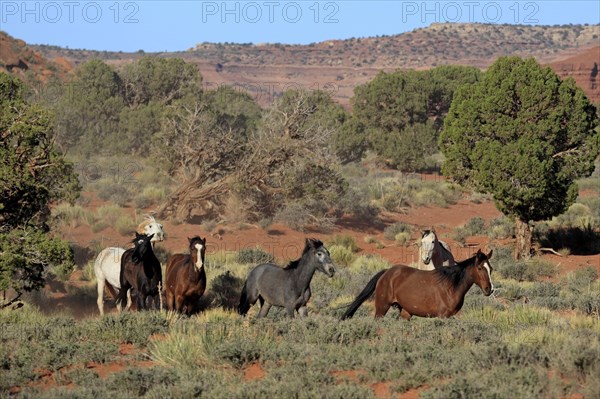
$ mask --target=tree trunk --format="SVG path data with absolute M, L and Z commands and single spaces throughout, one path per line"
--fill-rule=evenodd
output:
M 531 256 L 532 242 L 532 228 L 527 221 L 523 221 L 517 217 L 515 220 L 515 232 L 516 236 L 515 259 L 518 260 L 523 259 L 527 259 Z

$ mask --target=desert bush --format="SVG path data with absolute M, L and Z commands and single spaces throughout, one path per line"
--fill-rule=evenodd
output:
M 351 249 L 345 246 L 341 245 L 333 245 L 328 247 L 331 257 L 335 265 L 348 266 L 352 263 L 354 259 L 354 255 Z
M 108 223 L 104 221 L 96 221 L 91 227 L 91 231 L 95 233 L 97 233 L 109 227 L 109 223 Z
M 85 263 L 82 269 L 82 279 L 85 281 L 96 281 L 94 266 L 95 259 L 94 259 Z
M 120 215 L 115 222 L 114 228 L 122 235 L 132 235 L 135 230 L 136 227 L 130 217 L 126 215 Z
M 358 251 L 359 249 L 353 237 L 349 235 L 342 235 L 336 234 L 327 241 L 326 244 L 327 247 L 334 246 L 340 246 L 344 247 L 348 249 L 353 253 Z
M 372 244 L 377 242 L 377 241 L 376 237 L 370 235 L 363 237 L 363 241 L 368 244 Z
M 480 217 L 474 217 L 469 220 L 464 226 L 454 228 L 452 238 L 463 245 L 467 244 L 466 243 L 466 239 L 471 236 L 482 235 L 486 233 L 485 224 L 485 220 Z
M 412 227 L 406 223 L 398 222 L 388 226 L 384 229 L 384 237 L 389 240 L 395 240 L 396 235 L 400 233 L 405 233 L 412 234 Z
M 100 207 L 96 210 L 97 220 L 103 222 L 110 224 L 108 225 L 114 226 L 117 220 L 121 217 L 125 215 L 123 209 L 119 205 L 113 204 L 108 204 Z
M 275 221 L 280 222 L 297 231 L 305 231 L 309 227 L 315 227 L 322 230 L 328 230 L 332 228 L 335 221 L 334 217 L 327 216 L 324 212 L 319 212 L 315 215 L 313 215 L 308 207 L 303 204 L 297 203 L 289 203 L 277 212 L 274 217 Z
M 411 233 L 407 232 L 400 232 L 396 234 L 394 238 L 395 242 L 400 245 L 404 245 L 404 246 L 408 244 L 411 238 Z
M 556 275 L 558 271 L 557 266 L 550 262 L 537 258 L 533 258 L 526 261 L 502 261 L 493 263 L 498 267 L 496 269 L 501 276 L 505 278 L 510 278 L 519 281 L 536 281 L 541 277 L 552 277 Z
M 503 215 L 499 217 L 491 220 L 489 226 L 489 233 L 490 238 L 497 239 L 503 239 L 512 237 L 514 234 L 514 221 L 508 217 Z
M 133 203 L 137 209 L 144 209 L 149 207 L 155 203 L 151 199 L 147 197 L 142 194 L 139 194 L 134 197 L 133 202 Z
M 126 205 L 132 198 L 131 187 L 127 185 L 122 182 L 116 182 L 109 178 L 110 179 L 101 179 L 94 184 L 94 188 L 99 198 L 105 201 L 110 201 L 120 206 Z
M 473 236 L 477 235 L 481 235 L 485 233 L 485 224 L 486 224 L 484 219 L 480 217 L 475 217 L 470 219 L 469 220 L 465 225 L 464 226 L 464 227 L 467 231 L 469 235 Z
M 235 257 L 235 261 L 242 264 L 251 264 L 255 265 L 263 263 L 270 263 L 274 261 L 274 257 L 273 254 L 268 253 L 261 249 L 257 247 L 258 248 L 243 248 L 238 251 Z
M 241 293 L 245 280 L 236 276 L 227 270 L 210 281 L 208 292 L 206 292 L 201 302 L 208 305 L 212 308 L 237 309 Z M 201 308 L 206 308 L 206 306 L 201 306 Z
M 350 266 L 350 271 L 354 273 L 374 273 L 379 271 L 390 267 L 389 263 L 379 255 L 365 255 L 357 257 L 354 261 Z
M 52 208 L 52 216 L 56 223 L 63 225 L 67 225 L 73 228 L 83 224 L 92 225 L 95 220 L 94 214 L 78 205 L 70 205 L 69 203 L 63 202 Z

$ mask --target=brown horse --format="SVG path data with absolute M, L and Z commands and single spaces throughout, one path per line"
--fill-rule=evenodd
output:
M 440 317 L 445 318 L 453 316 L 462 308 L 466 294 L 473 284 L 477 284 L 488 297 L 494 290 L 491 278 L 492 268 L 489 262 L 493 251 L 486 255 L 479 250 L 474 256 L 455 265 L 430 271 L 424 271 L 402 265 L 398 265 L 379 272 L 372 278 L 343 315 L 342 320 L 351 318 L 362 303 L 366 300 L 375 292 L 375 317 L 383 317 L 392 305 L 400 309 L 400 314 L 404 319 L 408 320 L 414 315 L 422 317 Z
M 166 270 L 166 299 L 167 309 L 182 312 L 185 305 L 187 314 L 191 314 L 194 310 L 198 301 L 205 291 L 207 278 L 204 267 L 204 262 L 206 247 L 206 240 L 196 236 L 192 238 L 188 238 L 190 254 L 175 254 L 168 259 Z

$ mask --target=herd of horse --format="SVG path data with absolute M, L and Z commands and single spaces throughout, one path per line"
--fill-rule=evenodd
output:
M 97 280 L 98 294 L 97 302 L 100 313 L 104 315 L 104 289 L 109 289 L 119 311 L 132 307 L 132 291 L 135 295 L 137 309 L 162 308 L 162 292 L 164 288 L 167 309 L 190 315 L 198 311 L 199 300 L 206 290 L 207 280 L 205 267 L 206 240 L 197 236 L 188 239 L 189 254 L 174 254 L 167 259 L 164 283 L 160 263 L 154 252 L 154 244 L 165 239 L 164 227 L 152 217 L 146 217 L 145 221 L 139 225 L 130 249 L 111 247 L 100 252 L 95 262 L 94 268 Z M 383 317 L 391 307 L 397 307 L 401 317 L 408 320 L 413 316 L 428 317 L 451 317 L 461 309 L 467 292 L 474 284 L 480 287 L 484 295 L 489 296 L 495 291 L 491 280 L 492 268 L 490 261 L 492 250 L 487 255 L 480 250 L 470 258 L 456 263 L 447 244 L 439 240 L 433 230 L 427 230 L 422 233 L 418 268 L 398 264 L 375 274 L 343 314 L 342 320 L 351 318 L 362 304 L 371 296 L 375 296 L 375 318 Z M 242 289 L 238 309 L 240 315 L 244 316 L 257 301 L 261 304 L 257 317 L 265 317 L 272 306 L 285 308 L 287 315 L 293 319 L 297 313 L 301 318 L 308 315 L 307 304 L 311 296 L 310 284 L 315 272 L 319 271 L 331 278 L 335 275 L 335 267 L 329 252 L 323 243 L 316 239 L 306 239 L 305 246 L 299 259 L 290 262 L 284 267 L 271 263 L 260 264 L 250 271 Z

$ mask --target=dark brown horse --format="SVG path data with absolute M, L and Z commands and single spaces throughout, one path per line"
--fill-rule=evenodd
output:
M 166 270 L 166 297 L 167 309 L 182 312 L 185 305 L 187 315 L 191 314 L 195 309 L 198 301 L 205 291 L 206 287 L 206 275 L 204 267 L 204 262 L 206 246 L 206 240 L 196 236 L 192 238 L 188 238 L 190 254 L 175 254 L 168 259 Z
M 159 302 L 160 292 L 159 288 L 162 283 L 162 275 L 161 266 L 153 251 L 151 240 L 155 234 L 148 235 L 136 233 L 136 239 L 133 241 L 136 247 L 126 250 L 121 257 L 120 284 L 121 288 L 115 302 L 120 306 L 126 301 L 128 290 L 135 289 L 137 309 L 142 310 L 147 309 L 149 297 L 152 301 L 155 308 L 158 308 Z
M 440 317 L 445 318 L 453 316 L 462 308 L 466 294 L 473 284 L 478 285 L 487 297 L 493 292 L 493 285 L 491 281 L 492 268 L 489 262 L 493 251 L 486 255 L 479 250 L 474 256 L 453 266 L 446 267 L 430 271 L 424 271 L 402 265 L 398 265 L 379 272 L 371 279 L 363 290 L 351 304 L 343 316 L 342 320 L 352 317 L 361 304 L 375 292 L 375 317 L 383 317 L 392 305 L 397 307 L 402 317 L 408 320 L 414 315 L 422 317 Z

